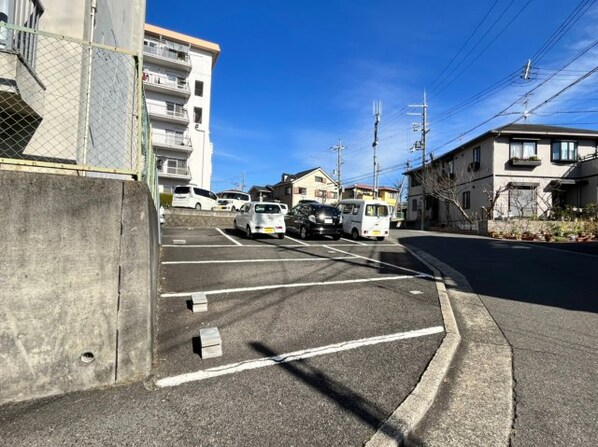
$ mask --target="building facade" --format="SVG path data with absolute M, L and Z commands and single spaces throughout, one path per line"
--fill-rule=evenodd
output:
M 210 189 L 212 170 L 212 145 L 209 132 L 212 77 L 212 71 L 221 50 L 217 44 L 154 26 L 146 23 L 143 51 L 143 81 L 147 105 L 152 127 L 152 144 L 158 159 L 158 178 L 160 191 L 171 192 L 176 185 L 190 183 L 205 189 Z
M 281 177 L 281 181 L 272 186 L 273 196 L 276 199 L 286 204 L 291 208 L 298 204 L 300 200 L 314 200 L 323 203 L 336 203 L 338 200 L 338 185 L 322 168 L 318 167 L 294 174 L 283 173 Z
M 510 125 L 489 131 L 441 156 L 426 165 L 405 173 L 409 178 L 407 221 L 414 225 L 421 221 L 421 214 L 425 204 L 424 219 L 426 226 L 461 226 L 485 219 L 540 218 L 551 218 L 555 209 L 566 206 L 580 208 L 598 201 L 598 131 L 531 124 Z
M 353 184 L 355 185 L 345 187 L 342 196 L 343 199 L 363 199 L 370 200 L 374 198 L 374 189 L 371 185 L 359 184 Z M 389 205 L 392 215 L 395 215 L 398 196 L 398 190 L 395 188 L 384 186 L 380 186 L 378 189 L 378 198 Z

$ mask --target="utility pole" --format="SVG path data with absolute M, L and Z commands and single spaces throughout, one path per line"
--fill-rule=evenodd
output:
M 375 118 L 374 129 L 373 153 L 373 189 L 374 199 L 378 199 L 378 167 L 377 156 L 378 134 L 378 124 L 379 124 L 382 111 L 382 103 L 379 101 L 375 101 L 373 105 L 373 113 Z
M 341 175 L 342 155 L 342 151 L 345 147 L 342 144 L 340 138 L 337 145 L 329 149 L 337 151 L 337 172 L 338 196 L 338 200 L 340 200 L 342 195 L 342 179 Z
M 245 191 L 245 172 L 242 172 L 241 175 L 241 186 L 240 190 L 243 191 Z
M 422 176 L 421 180 L 422 194 L 422 204 L 420 224 L 420 229 L 424 231 L 426 202 L 425 179 L 426 171 L 425 173 L 426 165 L 426 135 L 429 130 L 427 127 L 427 112 L 426 93 L 424 90 L 423 104 L 415 105 L 409 105 L 408 107 L 423 109 L 421 113 L 408 113 L 408 115 L 420 115 L 422 116 L 421 135 L 421 140 L 415 143 L 414 150 L 422 150 Z

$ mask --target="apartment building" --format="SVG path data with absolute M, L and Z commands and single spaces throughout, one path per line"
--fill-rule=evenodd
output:
M 134 143 L 130 129 L 133 124 L 124 117 L 135 93 L 136 72 L 133 56 L 141 52 L 145 11 L 145 0 L 118 1 L 114 0 L 88 0 L 73 2 L 61 0 L 5 0 L 0 0 L 0 22 L 7 23 L 0 30 L 0 157 L 11 161 L 2 164 L 5 169 L 16 165 L 16 161 L 37 162 L 37 166 L 28 165 L 28 169 L 40 169 L 41 162 L 81 167 L 92 165 L 111 170 L 133 164 Z M 119 48 L 119 51 L 102 50 L 84 45 L 80 41 L 88 41 Z M 113 109 L 102 110 L 108 91 L 112 99 Z M 119 116 L 106 110 L 123 112 Z M 53 37 L 38 32 L 53 33 Z M 111 121 L 106 119 L 108 115 L 115 119 Z
M 212 145 L 209 131 L 212 70 L 220 53 L 219 45 L 210 42 L 155 26 L 146 24 L 143 52 L 143 81 L 147 105 L 152 127 L 152 144 L 158 159 L 158 179 L 160 191 L 171 192 L 176 185 L 190 183 L 205 189 L 210 189 L 212 169 Z
M 420 221 L 423 207 L 426 226 L 444 225 L 467 226 L 480 219 L 549 218 L 556 208 L 567 206 L 582 208 L 588 204 L 598 202 L 598 131 L 532 124 L 513 124 L 491 130 L 467 142 L 426 164 L 425 170 L 421 167 L 405 172 L 409 177 L 409 186 L 407 220 L 413 225 Z M 471 219 L 469 223 L 463 212 Z

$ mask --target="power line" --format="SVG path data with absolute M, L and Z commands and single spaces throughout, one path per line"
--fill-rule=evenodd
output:
M 538 50 L 531 59 L 535 63 L 540 61 L 548 51 L 550 51 L 554 46 L 569 30 L 587 11 L 594 4 L 596 0 L 582 0 L 574 9 L 566 19 L 561 23 L 545 43 Z

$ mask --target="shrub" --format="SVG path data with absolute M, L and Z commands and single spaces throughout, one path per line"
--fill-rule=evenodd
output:
M 173 195 L 170 193 L 160 193 L 160 204 L 165 208 L 170 208 L 172 205 L 172 201 Z

